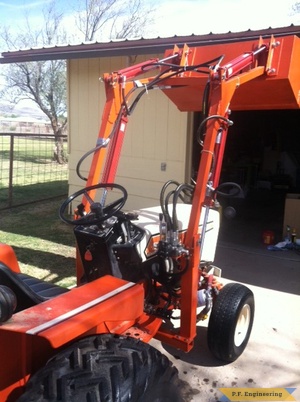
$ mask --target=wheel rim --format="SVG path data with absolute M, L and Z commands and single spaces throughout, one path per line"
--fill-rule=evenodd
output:
M 234 342 L 235 346 L 238 347 L 243 343 L 247 335 L 250 323 L 251 313 L 251 309 L 249 305 L 245 304 L 242 309 L 239 315 L 237 322 L 236 329 L 235 327 Z

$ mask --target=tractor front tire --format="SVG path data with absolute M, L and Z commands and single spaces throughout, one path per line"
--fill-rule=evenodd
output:
M 209 321 L 207 335 L 208 346 L 212 354 L 217 358 L 226 362 L 232 362 L 238 358 L 243 352 L 248 342 L 252 329 L 254 317 L 254 296 L 251 290 L 242 284 L 236 283 L 229 283 L 222 288 L 214 303 Z
M 51 359 L 45 366 L 32 376 L 28 383 L 24 394 L 19 398 L 17 402 L 44 402 L 49 401 L 54 402 L 58 401 L 71 402 L 183 402 L 180 392 L 180 384 L 177 369 L 173 367 L 167 357 L 151 346 L 133 338 L 118 337 L 110 334 L 105 334 L 85 338 L 77 342 Z

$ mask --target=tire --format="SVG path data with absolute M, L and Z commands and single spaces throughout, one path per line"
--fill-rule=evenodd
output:
M 47 401 L 84 402 L 183 402 L 180 392 L 177 368 L 173 367 L 167 357 L 151 346 L 132 338 L 118 337 L 108 334 L 84 338 L 60 353 L 53 358 L 29 380 L 24 394 L 19 398 L 17 402 L 42 402 Z
M 253 324 L 255 307 L 254 304 L 254 296 L 251 290 L 245 286 L 237 283 L 229 283 L 222 288 L 214 303 L 209 321 L 207 335 L 208 346 L 212 354 L 217 358 L 226 362 L 233 362 L 242 354 L 248 342 L 251 332 Z

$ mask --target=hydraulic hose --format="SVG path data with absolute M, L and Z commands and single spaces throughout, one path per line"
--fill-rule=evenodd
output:
M 212 115 L 207 117 L 201 122 L 197 131 L 197 141 L 202 147 L 203 143 L 201 136 L 202 129 L 204 125 L 205 124 L 210 120 L 214 119 L 218 119 L 223 121 L 227 123 L 230 126 L 234 123 L 229 119 L 221 115 Z
M 79 160 L 76 166 L 76 173 L 80 179 L 81 179 L 85 181 L 89 180 L 85 177 L 81 175 L 80 168 L 85 159 L 90 155 L 97 152 L 98 151 L 102 148 L 106 147 L 109 143 L 109 142 L 114 135 L 119 123 L 122 116 L 122 113 L 123 109 L 121 108 L 118 115 L 113 127 L 113 128 L 107 139 L 100 144 L 85 153 Z
M 240 185 L 234 182 L 225 182 L 221 184 L 214 190 L 214 193 L 222 196 L 228 198 L 233 197 L 243 192 L 243 191 Z M 225 187 L 235 189 L 235 192 L 233 193 L 227 193 L 222 191 Z

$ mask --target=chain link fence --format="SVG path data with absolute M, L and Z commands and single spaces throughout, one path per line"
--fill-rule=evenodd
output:
M 58 164 L 54 157 L 54 151 L 55 139 L 54 135 L 44 134 L 0 133 L 0 210 L 56 197 L 66 195 L 68 191 L 68 164 Z M 67 135 L 62 135 L 65 150 L 67 147 Z

